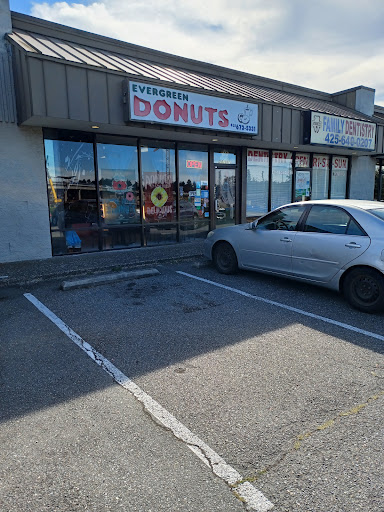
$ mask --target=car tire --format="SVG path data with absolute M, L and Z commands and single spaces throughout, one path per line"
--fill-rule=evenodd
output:
M 235 273 L 238 269 L 238 263 L 236 254 L 232 246 L 228 243 L 221 243 L 214 248 L 213 258 L 214 264 L 216 268 L 220 273 L 225 274 L 230 274 Z
M 366 268 L 356 268 L 348 273 L 344 280 L 343 289 L 344 298 L 355 308 L 363 312 L 372 313 L 384 310 L 384 276 L 374 269 Z

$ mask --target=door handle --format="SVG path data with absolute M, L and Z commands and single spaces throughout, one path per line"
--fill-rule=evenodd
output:
M 283 237 L 285 238 L 281 238 L 280 241 L 285 242 L 292 242 L 292 239 L 291 239 L 287 237 Z
M 351 243 L 345 244 L 346 247 L 353 248 L 361 248 L 361 245 L 358 244 L 354 242 L 349 242 Z

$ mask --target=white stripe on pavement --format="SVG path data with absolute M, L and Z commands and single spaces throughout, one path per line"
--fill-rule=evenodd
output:
M 339 327 L 371 337 L 384 342 L 384 336 L 347 324 L 303 310 L 281 303 L 248 293 L 238 289 L 190 274 L 180 271 L 176 271 L 177 273 L 194 279 L 238 294 L 243 296 L 288 310 L 308 317 L 323 321 L 324 322 L 335 325 Z
M 274 505 L 258 490 L 250 482 L 243 482 L 243 477 L 213 450 L 158 403 L 154 400 L 107 359 L 98 352 L 34 296 L 26 292 L 24 296 L 42 313 L 50 320 L 79 347 L 97 364 L 102 368 L 120 385 L 131 393 L 138 401 L 142 403 L 146 410 L 159 422 L 173 433 L 175 437 L 183 441 L 213 472 L 217 476 L 227 484 L 231 489 L 246 505 L 248 510 L 253 510 L 257 512 L 266 512 L 272 509 Z

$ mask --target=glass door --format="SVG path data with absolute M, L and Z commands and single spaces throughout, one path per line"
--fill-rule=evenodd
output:
M 314 173 L 310 166 L 310 154 L 306 153 L 296 153 L 294 160 L 294 181 L 293 200 L 296 201 L 310 200 L 313 191 L 312 188 L 317 189 L 317 182 L 316 169 Z M 314 159 L 313 165 L 316 166 L 316 159 Z
M 216 227 L 235 224 L 235 198 L 236 194 L 235 187 L 236 172 L 235 169 L 225 168 L 215 168 L 215 205 Z
M 216 227 L 221 227 L 236 224 L 236 174 L 237 164 L 236 153 L 231 151 L 223 150 L 223 151 L 214 153 L 215 176 L 214 199 L 215 217 Z

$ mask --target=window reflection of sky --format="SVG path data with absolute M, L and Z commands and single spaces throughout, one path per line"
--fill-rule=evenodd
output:
M 45 150 L 47 171 L 50 178 L 58 178 L 54 181 L 58 182 L 59 180 L 74 182 L 88 180 L 94 182 L 94 168 L 93 149 L 92 144 L 67 141 L 45 140 Z
M 214 163 L 217 164 L 236 165 L 236 154 L 227 151 L 224 151 L 220 152 L 215 152 L 214 155 Z
M 157 148 L 141 147 L 141 159 L 143 172 L 170 172 L 175 175 L 175 150 L 171 149 Z M 166 157 L 168 152 L 168 158 Z
M 123 179 L 134 182 L 138 180 L 137 151 L 135 147 L 118 145 L 108 145 L 98 144 L 98 163 L 100 178 L 111 179 L 119 176 Z

